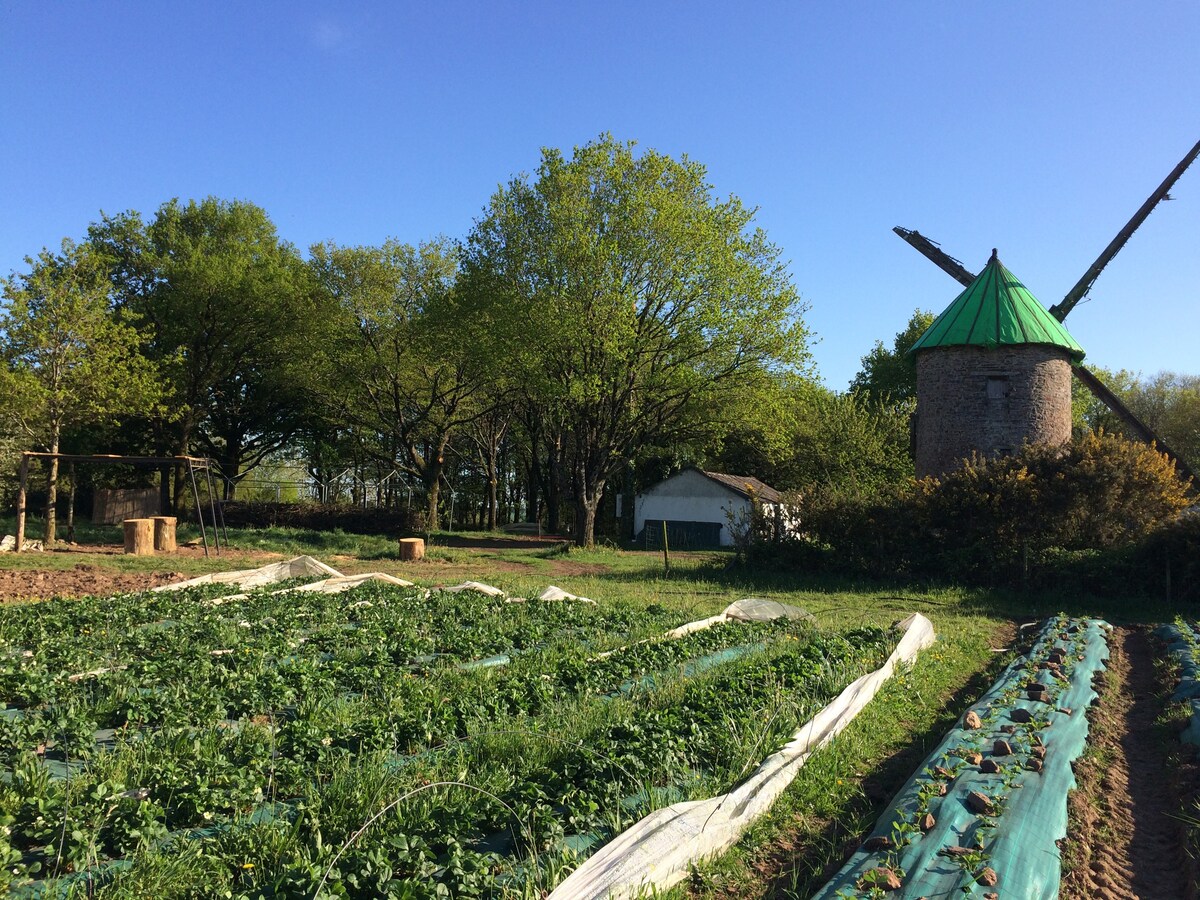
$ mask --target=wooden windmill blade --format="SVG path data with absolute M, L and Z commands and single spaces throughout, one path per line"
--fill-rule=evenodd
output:
M 1073 375 L 1120 419 L 1133 437 L 1154 445 L 1174 462 L 1177 474 L 1182 480 L 1195 479 L 1194 474 L 1185 460 L 1171 449 L 1158 435 L 1143 422 L 1093 373 L 1076 362 L 1072 367 Z M 916 231 L 896 226 L 893 231 L 935 264 L 965 286 L 971 285 L 976 277 L 957 260 L 942 250 L 938 244 Z M 1104 260 L 1104 265 L 1112 258 L 1140 223 L 1137 215 L 1122 231 L 1123 235 L 1128 228 L 1128 233 L 1112 253 L 1108 254 L 1116 241 L 1106 248 L 1107 260 L 1102 256 L 1097 262 Z M 1055 316 L 1060 321 L 1075 303 L 1072 303 L 1061 316 Z M 1200 148 L 1198 143 L 1191 155 L 1193 159 Z M 1094 281 L 1094 277 L 1088 282 L 1087 287 Z M 1149 213 L 1147 209 L 1141 220 Z M 1054 313 L 1054 307 L 1049 312 Z
M 960 261 L 950 256 L 940 249 L 940 245 L 916 231 L 896 226 L 892 230 L 904 240 L 924 255 L 945 272 L 965 286 L 970 286 L 977 276 L 964 268 Z

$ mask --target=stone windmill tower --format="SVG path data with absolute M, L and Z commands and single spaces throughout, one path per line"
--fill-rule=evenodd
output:
M 1025 443 L 1060 444 L 1070 440 L 1072 367 L 1083 359 L 1084 350 L 1017 278 L 1001 264 L 994 249 L 987 266 L 932 324 L 912 348 L 917 369 L 917 407 L 915 429 L 916 476 L 939 475 L 953 469 L 973 453 L 1003 455 L 1014 452 Z

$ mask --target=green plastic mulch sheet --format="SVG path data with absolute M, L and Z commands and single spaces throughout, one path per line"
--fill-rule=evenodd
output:
M 895 798 L 888 813 L 840 872 L 815 896 L 821 900 L 852 897 L 939 898 L 981 897 L 988 893 L 1025 900 L 1057 897 L 1062 870 L 1057 841 L 1066 836 L 1068 792 L 1075 786 L 1072 763 L 1084 750 L 1088 730 L 1087 709 L 1096 697 L 1091 678 L 1107 661 L 1109 625 L 1099 620 L 1058 618 L 1045 622 L 1029 652 L 1012 661 L 993 686 L 968 711 Z
M 1180 741 L 1200 747 L 1200 662 L 1197 658 L 1197 651 L 1200 646 L 1200 637 L 1194 624 L 1179 619 L 1174 623 L 1162 625 L 1154 633 L 1165 642 L 1168 651 L 1175 659 L 1179 667 L 1179 682 L 1171 697 L 1173 702 L 1189 704 L 1190 710 L 1189 725 L 1180 733 Z

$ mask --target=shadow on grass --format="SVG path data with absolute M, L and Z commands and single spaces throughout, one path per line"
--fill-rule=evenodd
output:
M 665 572 L 661 561 L 647 558 L 644 565 L 623 568 L 595 576 L 598 580 L 693 585 L 698 581 L 729 591 L 870 596 L 879 601 L 893 600 L 930 607 L 947 607 L 962 615 L 1006 618 L 1021 622 L 1039 620 L 1059 613 L 1102 618 L 1114 624 L 1158 623 L 1171 620 L 1181 612 L 1196 615 L 1200 608 L 1190 603 L 1172 603 L 1148 593 L 1118 597 L 1097 595 L 1079 587 L 1051 588 L 1037 587 L 1025 588 L 972 586 L 919 578 L 877 578 L 829 573 L 804 572 L 745 564 L 727 553 L 714 557 L 683 560 Z

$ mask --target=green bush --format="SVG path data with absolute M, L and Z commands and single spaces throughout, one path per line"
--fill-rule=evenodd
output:
M 793 565 L 875 576 L 910 576 L 979 584 L 1058 584 L 1065 581 L 1105 590 L 1164 583 L 1166 559 L 1176 560 L 1172 594 L 1195 593 L 1200 574 L 1197 550 L 1200 532 L 1194 517 L 1179 518 L 1190 501 L 1190 487 L 1175 475 L 1173 463 L 1149 446 L 1102 433 L 1090 434 L 1062 447 L 1028 446 L 1009 458 L 973 458 L 952 473 L 866 494 L 840 490 L 816 491 L 794 501 L 788 519 L 802 524 L 790 541 L 748 548 L 747 557 L 769 553 Z

